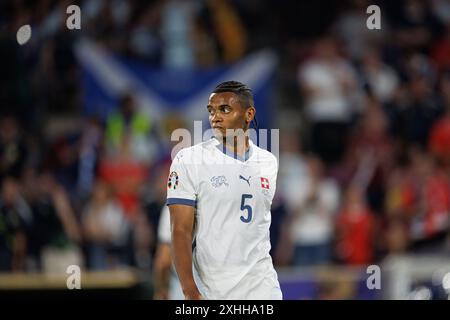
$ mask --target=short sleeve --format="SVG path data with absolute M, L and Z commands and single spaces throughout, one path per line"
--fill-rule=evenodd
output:
M 182 149 L 174 159 L 171 165 L 167 183 L 167 205 L 178 204 L 189 205 L 195 207 L 196 203 L 195 169 L 194 164 L 189 162 L 188 156 Z
M 159 220 L 158 231 L 158 241 L 161 243 L 170 243 L 171 241 L 170 219 L 170 212 L 168 207 L 164 206 L 161 211 L 161 215 Z

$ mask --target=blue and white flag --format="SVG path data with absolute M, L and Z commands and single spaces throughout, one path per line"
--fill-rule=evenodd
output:
M 242 82 L 252 88 L 255 100 L 258 121 L 261 128 L 271 128 L 271 123 L 273 108 L 271 104 L 273 76 L 277 63 L 277 58 L 273 52 L 264 50 L 248 56 L 237 63 L 229 66 L 222 66 L 209 69 L 179 70 L 170 70 L 159 67 L 151 66 L 134 61 L 116 57 L 101 47 L 89 41 L 81 41 L 75 48 L 75 52 L 83 71 L 82 83 L 84 99 L 84 115 L 93 115 L 105 118 L 107 114 L 117 106 L 119 97 L 128 92 L 133 92 L 138 105 L 142 111 L 148 113 L 153 121 L 160 121 L 169 113 L 175 112 L 183 116 L 186 121 L 207 121 L 208 117 L 206 107 L 210 93 L 216 85 L 223 81 L 234 80 Z

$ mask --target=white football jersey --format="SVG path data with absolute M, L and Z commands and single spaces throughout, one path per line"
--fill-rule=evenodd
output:
M 213 138 L 207 141 L 179 151 L 172 163 L 168 180 L 167 205 L 178 204 L 190 205 L 196 208 L 195 215 L 193 259 L 194 278 L 201 293 L 207 299 L 281 299 L 282 296 L 276 272 L 269 252 L 271 248 L 269 230 L 271 219 L 271 206 L 275 191 L 278 167 L 277 159 L 273 154 L 255 145 L 250 141 L 248 150 L 243 160 L 234 154 L 227 153 L 223 145 L 217 139 Z

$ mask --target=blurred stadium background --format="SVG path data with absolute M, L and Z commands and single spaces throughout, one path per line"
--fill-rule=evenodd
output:
M 207 120 L 205 107 L 209 91 L 220 81 L 233 79 L 245 81 L 254 89 L 261 128 L 280 128 L 280 168 L 276 198 L 273 203 L 272 254 L 286 299 L 449 299 L 450 283 L 450 0 L 347 1 L 170 0 L 164 1 L 118 0 L 52 1 L 5 0 L 0 2 L 0 293 L 1 297 L 58 296 L 152 298 L 154 262 L 160 213 L 163 206 L 171 149 L 170 132 L 179 127 L 191 129 L 195 120 Z M 82 267 L 82 290 L 66 290 L 67 266 L 74 264 Z M 381 7 L 381 30 L 368 30 L 366 8 L 373 3 Z M 76 3 L 81 9 L 81 30 L 68 30 L 66 7 Z M 381 267 L 381 290 L 368 290 L 366 267 L 375 264 Z M 16 41 L 17 30 L 28 23 L 32 29 L 31 41 L 21 46 Z

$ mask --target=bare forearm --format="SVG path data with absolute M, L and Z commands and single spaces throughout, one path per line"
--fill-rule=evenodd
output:
M 168 299 L 169 286 L 170 274 L 170 270 L 165 269 L 163 270 L 157 270 L 155 277 L 156 281 L 155 282 L 155 295 L 157 299 L 164 299 L 162 300 Z
M 156 254 L 155 261 L 154 274 L 153 274 L 155 285 L 155 299 L 164 300 L 168 299 L 169 284 L 170 280 L 171 267 L 172 263 L 171 256 L 171 249 L 169 244 L 159 244 Z
M 194 208 L 186 205 L 170 205 L 171 222 L 172 250 L 173 258 L 178 276 L 186 299 L 189 300 L 201 300 L 202 298 L 193 278 L 192 267 L 192 237 L 195 218 L 194 217 Z
M 192 267 L 192 236 L 186 232 L 178 230 L 174 230 L 172 234 L 172 246 L 174 261 L 176 269 L 184 294 L 188 298 L 193 295 L 193 296 L 200 295 L 197 287 L 193 278 Z

